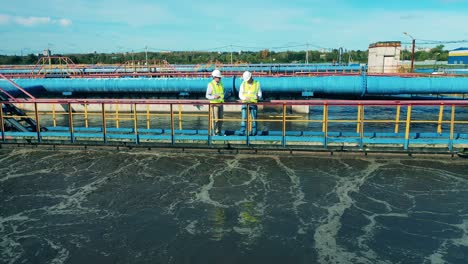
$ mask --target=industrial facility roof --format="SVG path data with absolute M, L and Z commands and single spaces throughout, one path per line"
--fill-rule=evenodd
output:
M 401 47 L 401 42 L 399 41 L 381 41 L 383 42 L 378 42 L 370 44 L 369 47 L 369 48 L 382 47 Z
M 466 50 L 468 50 L 468 48 L 466 47 L 462 47 L 452 50 L 453 51 Z

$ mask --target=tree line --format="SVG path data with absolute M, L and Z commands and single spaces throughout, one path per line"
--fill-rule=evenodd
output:
M 340 52 L 337 48 L 327 52 L 323 52 L 314 50 L 310 51 L 271 51 L 266 49 L 259 51 L 224 52 L 177 51 L 169 52 L 146 52 L 101 53 L 73 54 L 53 54 L 53 56 L 64 56 L 68 57 L 76 64 L 122 64 L 134 61 L 143 64 L 148 60 L 148 64 L 153 64 L 162 62 L 166 62 L 170 64 L 197 64 L 218 63 L 227 64 L 231 63 L 231 57 L 234 64 L 251 63 L 305 63 L 307 58 L 309 63 L 334 63 L 338 64 L 357 63 L 367 63 L 368 57 L 368 51 L 354 50 Z M 29 54 L 24 56 L 12 55 L 0 55 L 0 65 L 19 65 L 36 64 L 41 55 Z M 448 51 L 444 50 L 444 45 L 440 45 L 428 51 L 419 51 L 415 52 L 415 60 L 418 61 L 430 60 L 447 61 L 448 57 Z M 402 50 L 401 57 L 402 60 L 411 60 L 411 51 Z

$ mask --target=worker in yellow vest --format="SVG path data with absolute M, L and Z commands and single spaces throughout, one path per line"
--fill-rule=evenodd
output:
M 214 135 L 221 135 L 221 131 L 223 122 L 223 106 L 225 95 L 224 87 L 221 81 L 222 76 L 220 70 L 214 70 L 212 73 L 213 80 L 208 84 L 206 92 L 206 98 L 210 100 L 210 104 L 212 113 L 212 130 L 214 131 Z M 210 134 L 213 131 L 209 131 Z
M 261 97 L 262 97 L 262 93 L 259 81 L 253 80 L 251 72 L 245 71 L 243 74 L 243 81 L 240 87 L 239 93 L 239 97 L 242 102 L 249 104 L 249 112 L 251 117 L 252 123 L 252 130 L 250 131 L 250 135 L 257 135 L 257 109 L 258 109 L 256 104 Z M 243 105 L 242 110 L 241 135 L 245 135 L 247 124 L 246 125 L 247 111 L 247 105 Z

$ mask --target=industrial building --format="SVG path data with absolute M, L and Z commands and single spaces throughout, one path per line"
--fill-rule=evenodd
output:
M 368 65 L 368 73 L 397 73 L 400 65 L 401 42 L 397 41 L 388 41 L 386 42 L 380 42 L 374 43 L 369 46 Z
M 468 48 L 464 47 L 456 49 L 455 49 L 449 52 L 448 63 L 449 64 L 468 64 Z

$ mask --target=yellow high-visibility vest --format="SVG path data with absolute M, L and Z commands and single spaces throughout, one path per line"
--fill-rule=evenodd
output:
M 243 102 L 250 103 L 256 103 L 258 102 L 258 98 L 257 97 L 258 95 L 259 86 L 259 82 L 254 80 L 250 85 L 247 81 L 245 81 L 242 83 L 243 87 L 243 95 L 244 97 L 248 97 L 251 99 L 249 100 L 243 100 Z M 253 98 L 257 98 L 257 99 L 255 99 Z
M 210 82 L 211 88 L 212 86 L 212 95 L 218 95 L 221 97 L 217 99 L 210 100 L 210 103 L 223 103 L 224 101 L 224 88 L 222 83 L 220 82 L 218 83 L 214 80 Z

